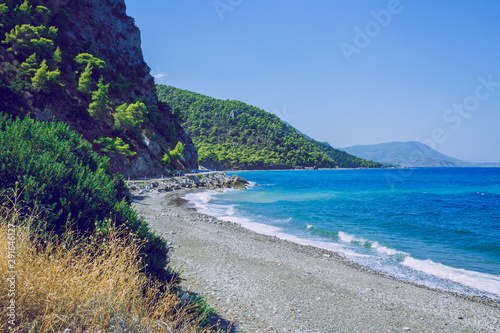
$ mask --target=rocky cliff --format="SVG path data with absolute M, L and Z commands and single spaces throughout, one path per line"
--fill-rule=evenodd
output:
M 177 122 L 168 105 L 158 102 L 153 78 L 150 74 L 150 69 L 143 59 L 140 34 L 131 17 L 127 16 L 124 0 L 56 0 L 46 1 L 28 0 L 18 1 L 2 1 L 0 12 L 0 32 L 8 37 L 0 45 L 1 68 L 0 73 L 0 111 L 20 116 L 28 114 L 42 121 L 64 121 L 93 144 L 96 150 L 109 156 L 112 170 L 131 177 L 139 177 L 166 174 L 173 170 L 197 168 L 197 155 L 194 145 Z M 175 158 L 164 159 L 180 141 L 183 153 Z M 103 104 L 98 114 L 91 112 L 92 103 Z M 101 142 L 111 142 L 106 146 Z

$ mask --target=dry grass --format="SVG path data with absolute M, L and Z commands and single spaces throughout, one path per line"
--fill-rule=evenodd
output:
M 145 275 L 140 272 L 138 258 L 141 245 L 133 236 L 125 231 L 113 230 L 103 235 L 97 234 L 86 240 L 77 239 L 71 234 L 49 241 L 30 231 L 29 224 L 34 222 L 35 217 L 23 215 L 19 210 L 9 208 L 9 202 L 4 200 L 0 205 L 0 331 L 5 332 L 12 328 L 17 332 L 131 332 L 208 332 L 210 329 L 200 329 L 202 318 L 196 313 L 200 311 L 172 290 L 163 294 L 158 291 L 158 285 L 152 284 Z M 12 225 L 15 225 L 15 253 L 10 243 L 11 260 L 15 255 L 15 297 L 12 298 L 11 281 L 6 279 L 12 276 L 9 258 L 9 235 L 12 240 Z M 15 298 L 15 326 L 9 325 L 9 301 Z

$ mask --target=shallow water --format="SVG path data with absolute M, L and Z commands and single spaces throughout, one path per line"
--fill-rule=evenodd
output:
M 186 198 L 195 204 L 201 212 L 238 223 L 257 232 L 273 235 L 299 243 L 320 247 L 339 252 L 354 261 L 387 274 L 429 286 L 469 294 L 484 294 L 494 297 L 500 296 L 500 168 L 422 168 L 399 170 L 330 170 L 308 171 L 257 171 L 236 173 L 253 183 L 248 190 L 209 191 L 189 194 Z

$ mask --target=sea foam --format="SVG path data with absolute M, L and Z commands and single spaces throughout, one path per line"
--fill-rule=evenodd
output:
M 464 233 L 457 236 L 455 230 L 468 230 L 467 237 L 473 237 L 478 229 L 477 225 L 470 222 L 461 225 L 465 214 L 472 210 L 470 221 L 481 215 L 474 209 L 478 195 L 483 206 L 487 204 L 494 220 L 497 195 L 489 195 L 489 191 L 474 191 L 474 196 L 470 196 L 470 187 L 457 189 L 438 186 L 443 172 L 438 170 L 435 178 L 419 178 L 423 183 L 416 187 L 398 185 L 397 191 L 386 189 L 387 185 L 379 180 L 377 172 L 355 171 L 340 173 L 313 172 L 301 174 L 303 178 L 321 179 L 320 185 L 312 184 L 310 189 L 303 186 L 305 179 L 298 182 L 302 187 L 289 186 L 291 180 L 280 180 L 280 173 L 274 173 L 268 181 L 264 172 L 258 173 L 263 185 L 253 183 L 249 190 L 244 191 L 231 189 L 213 190 L 189 194 L 184 197 L 196 206 L 199 212 L 239 224 L 253 231 L 297 243 L 333 251 L 359 264 L 398 278 L 435 288 L 473 295 L 485 295 L 495 298 L 500 298 L 500 275 L 491 274 L 469 270 L 467 266 L 452 267 L 442 263 L 451 258 L 451 265 L 458 256 L 446 247 L 452 238 L 458 252 L 468 248 L 458 246 Z M 489 251 L 494 254 L 494 246 L 486 247 L 481 238 L 481 251 Z M 353 182 L 343 187 L 342 182 L 347 175 L 352 176 Z M 416 173 L 411 180 L 410 185 L 419 184 L 415 181 Z M 440 223 L 439 216 L 440 208 L 444 215 Z M 372 183 L 365 182 L 368 173 Z M 334 179 L 326 182 L 322 177 Z M 429 243 L 423 243 L 424 236 Z M 316 192 L 316 186 L 322 190 Z M 493 256 L 491 262 L 496 263 Z M 487 225 L 481 225 L 484 230 Z
M 462 269 L 455 268 L 438 263 L 436 263 L 429 259 L 425 260 L 419 260 L 411 257 L 407 257 L 402 264 L 416 270 L 444 279 L 450 280 L 472 288 L 482 290 L 495 295 L 500 296 L 500 277 L 495 275 L 483 273 Z

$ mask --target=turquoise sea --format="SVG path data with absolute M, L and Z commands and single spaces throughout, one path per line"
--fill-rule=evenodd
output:
M 241 176 L 250 181 L 253 186 L 246 190 L 209 191 L 189 194 L 186 198 L 196 205 L 198 211 L 226 220 L 237 222 L 252 230 L 290 240 L 298 243 L 315 246 L 335 251 L 360 264 L 392 276 L 428 286 L 462 293 L 500 298 L 500 168 L 418 168 L 412 169 L 360 170 L 262 171 L 236 172 Z

